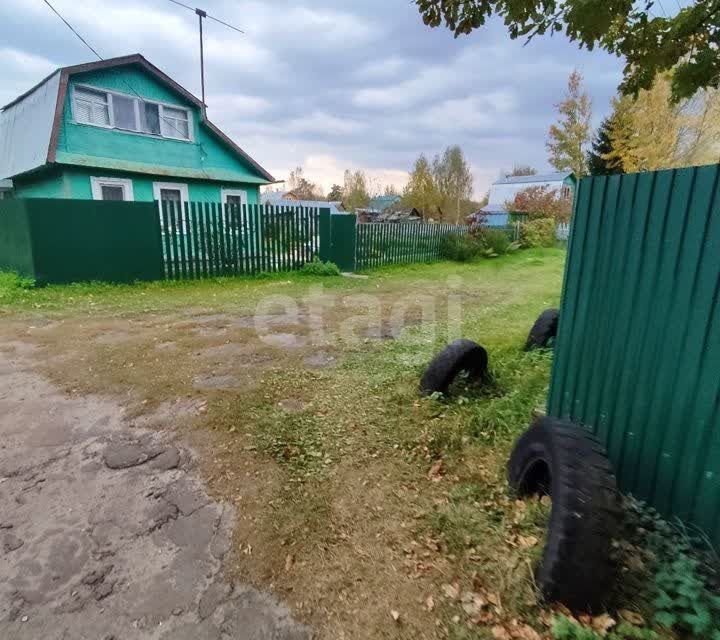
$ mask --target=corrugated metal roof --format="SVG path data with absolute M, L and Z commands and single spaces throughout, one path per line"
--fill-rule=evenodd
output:
M 295 200 L 285 199 L 275 196 L 275 194 L 270 193 L 261 195 L 261 201 L 265 204 L 269 204 L 275 206 L 302 207 L 313 208 L 329 208 L 332 214 L 337 214 L 341 213 L 337 208 L 336 203 L 325 201 Z
M 378 196 L 371 199 L 368 205 L 367 209 L 372 210 L 378 211 L 382 211 L 387 208 L 395 204 L 401 200 L 401 197 L 397 195 L 387 195 L 385 196 Z
M 557 172 L 524 176 L 511 176 L 499 179 L 492 184 L 527 184 L 553 182 L 562 182 L 569 177 L 573 175 L 573 173 L 568 171 L 569 172 Z
M 507 210 L 504 205 L 500 204 L 488 204 L 479 211 L 488 214 L 498 214 L 507 213 Z

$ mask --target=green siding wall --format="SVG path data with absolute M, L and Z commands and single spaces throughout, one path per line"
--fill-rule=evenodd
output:
M 200 110 L 184 100 L 139 67 L 128 67 L 90 72 L 71 77 L 66 98 L 57 151 L 57 162 L 84 165 L 110 167 L 120 170 L 149 171 L 155 166 L 161 176 L 175 168 L 204 172 L 210 176 L 216 174 L 233 181 L 248 182 L 258 184 L 267 182 L 251 165 L 242 159 L 224 143 L 200 123 Z M 78 84 L 83 84 L 145 98 L 192 109 L 193 116 L 194 142 L 174 140 L 75 123 L 73 119 L 72 106 L 73 87 Z
M 91 177 L 112 177 L 128 179 L 133 181 L 134 201 L 139 202 L 150 202 L 154 200 L 153 189 L 153 182 L 175 182 L 188 185 L 189 197 L 190 201 L 207 202 L 221 202 L 221 189 L 243 189 L 248 193 L 248 204 L 259 204 L 259 185 L 236 182 L 218 182 L 169 177 L 164 175 L 155 176 L 142 174 L 81 167 L 55 167 L 39 173 L 15 179 L 15 197 L 20 198 L 68 198 L 86 200 L 92 199 L 91 184 Z

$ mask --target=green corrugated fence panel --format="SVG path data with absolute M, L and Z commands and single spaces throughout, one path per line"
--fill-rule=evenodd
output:
M 704 529 L 717 545 L 720 540 L 720 165 L 650 173 L 583 179 L 579 185 L 571 234 L 548 409 L 549 414 L 573 420 L 594 431 L 606 444 L 622 489 L 650 502 L 664 515 L 679 517 Z
M 137 203 L 58 199 L 15 199 L 0 202 L 0 268 L 14 270 L 41 283 L 64 283 L 90 281 L 127 282 L 138 280 L 155 280 L 164 278 L 163 251 L 159 210 L 154 203 Z

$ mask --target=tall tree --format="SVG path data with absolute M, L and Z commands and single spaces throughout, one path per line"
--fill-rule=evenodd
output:
M 585 149 L 590 140 L 592 109 L 590 97 L 582 87 L 582 75 L 575 69 L 569 77 L 567 93 L 562 101 L 556 105 L 559 115 L 558 122 L 550 127 L 548 141 L 546 145 L 550 155 L 549 160 L 550 164 L 560 171 L 568 170 L 573 172 L 579 178 L 587 173 Z
M 388 196 L 397 196 L 401 195 L 397 187 L 393 184 L 389 184 L 384 187 L 383 195 Z
M 512 171 L 507 174 L 507 177 L 524 176 L 528 176 L 535 175 L 538 173 L 536 169 L 529 165 L 518 164 L 516 163 L 513 167 Z
M 403 191 L 403 205 L 407 207 L 414 208 L 421 212 L 423 218 L 428 218 L 434 216 L 437 212 L 440 205 L 440 194 L 434 179 L 431 166 L 424 154 L 421 154 L 416 161 L 414 167 L 410 173 L 408 182 Z
M 609 117 L 603 120 L 595 135 L 591 149 L 587 155 L 587 163 L 589 174 L 595 176 L 606 175 L 610 175 L 624 172 L 621 158 L 620 160 L 611 164 L 608 159 L 613 151 L 613 146 L 611 138 L 613 126 L 613 119 Z
M 319 200 L 323 198 L 322 188 L 318 185 L 305 178 L 302 166 L 297 166 L 290 174 L 287 184 L 288 190 L 293 192 L 300 200 Z
M 612 167 L 622 167 L 626 172 L 646 171 L 717 162 L 720 157 L 720 94 L 714 89 L 701 91 L 691 99 L 675 103 L 671 102 L 671 79 L 666 73 L 657 77 L 651 89 L 641 91 L 636 100 L 624 95 L 613 100 L 613 121 L 610 133 L 612 148 L 604 157 Z
M 461 223 L 466 214 L 464 203 L 470 201 L 473 190 L 473 177 L 468 163 L 461 148 L 457 145 L 447 147 L 441 156 L 436 156 L 433 161 L 432 171 L 434 180 L 440 195 L 442 211 L 446 217 L 451 216 L 456 223 Z
M 361 170 L 354 171 L 346 170 L 344 176 L 343 203 L 346 209 L 350 211 L 355 211 L 356 209 L 366 207 L 370 200 L 370 196 L 368 184 L 369 182 L 365 172 Z
M 331 189 L 327 196 L 329 201 L 341 201 L 343 198 L 343 187 L 337 184 L 333 184 Z
M 659 16 L 653 2 L 585 0 L 455 0 L 415 0 L 426 25 L 437 27 L 444 22 L 458 36 L 482 27 L 495 14 L 503 20 L 512 39 L 533 37 L 562 32 L 580 47 L 591 49 L 598 47 L 625 60 L 624 77 L 621 89 L 624 94 L 636 95 L 639 90 L 650 88 L 656 75 L 674 68 L 676 72 L 672 82 L 673 101 L 694 96 L 699 88 L 720 86 L 720 0 L 693 0 L 691 5 L 664 17 Z

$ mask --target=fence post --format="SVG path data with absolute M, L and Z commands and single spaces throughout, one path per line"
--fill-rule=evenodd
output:
M 319 208 L 319 256 L 321 261 L 325 262 L 330 261 L 331 253 L 331 244 L 332 240 L 331 231 L 331 213 L 329 208 Z

